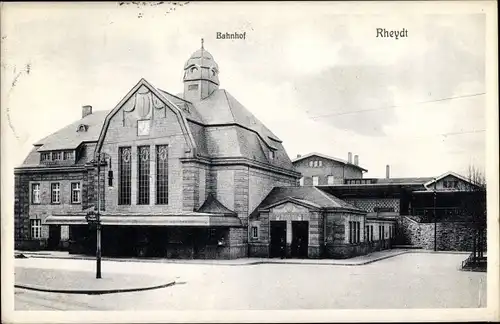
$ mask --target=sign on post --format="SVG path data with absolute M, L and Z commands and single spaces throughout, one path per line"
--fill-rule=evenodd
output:
M 86 216 L 86 221 L 91 225 L 100 223 L 99 222 L 98 214 L 94 211 L 89 211 Z

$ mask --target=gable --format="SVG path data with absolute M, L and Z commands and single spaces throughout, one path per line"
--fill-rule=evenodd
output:
M 277 214 L 281 214 L 300 213 L 306 213 L 310 210 L 307 207 L 288 201 L 281 204 L 277 205 L 270 209 L 270 212 Z
M 436 189 L 441 190 L 466 190 L 471 187 L 471 183 L 467 181 L 465 181 L 453 175 L 448 175 L 436 181 Z M 429 189 L 434 189 L 434 184 L 430 184 Z
M 188 126 L 186 118 L 181 114 L 181 109 L 165 97 L 155 88 L 142 78 L 107 116 L 104 122 L 95 151 L 99 152 L 102 146 L 104 141 L 113 141 L 119 137 L 121 141 L 128 142 L 143 139 L 151 139 L 161 137 L 176 136 L 180 136 L 184 138 L 186 145 L 186 150 L 194 153 L 196 149 L 196 144 Z

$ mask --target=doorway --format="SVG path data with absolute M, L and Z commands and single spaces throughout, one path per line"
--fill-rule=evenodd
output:
M 292 257 L 301 258 L 307 258 L 308 254 L 308 221 L 292 221 L 292 236 L 291 255 Z
M 286 221 L 271 221 L 270 224 L 271 243 L 270 250 L 270 258 L 278 257 L 282 257 L 282 258 L 286 257 Z
M 47 243 L 47 248 L 50 250 L 57 250 L 59 247 L 59 245 L 61 237 L 61 230 L 59 225 L 49 225 L 49 235 Z

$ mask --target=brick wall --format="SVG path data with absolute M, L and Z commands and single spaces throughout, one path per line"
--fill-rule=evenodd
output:
M 465 222 L 445 222 L 441 223 L 437 223 L 436 234 L 437 249 L 443 251 L 473 251 L 473 246 L 474 230 L 471 223 Z M 434 223 L 420 223 L 402 215 L 398 222 L 397 238 L 399 244 L 410 244 L 425 249 L 434 250 Z
M 46 217 L 54 213 L 64 213 L 73 211 L 77 212 L 82 210 L 82 204 L 71 204 L 71 182 L 77 182 L 81 183 L 81 188 L 85 186 L 83 179 L 83 172 L 53 172 L 51 173 L 15 173 L 15 178 L 14 227 L 15 248 L 20 249 L 42 248 L 46 246 L 47 240 L 49 236 L 49 226 L 44 224 Z M 30 219 L 41 219 L 42 224 L 41 239 L 31 239 Z M 60 184 L 60 204 L 51 204 L 51 184 L 56 182 Z M 40 204 L 31 204 L 31 183 L 40 183 Z

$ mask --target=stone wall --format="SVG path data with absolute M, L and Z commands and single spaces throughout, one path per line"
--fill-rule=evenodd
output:
M 473 224 L 468 222 L 439 222 L 436 227 L 436 235 L 437 249 L 441 251 L 472 251 L 474 234 Z M 419 223 L 405 216 L 401 216 L 398 221 L 397 232 L 397 244 L 408 244 L 430 250 L 434 250 L 434 223 Z

